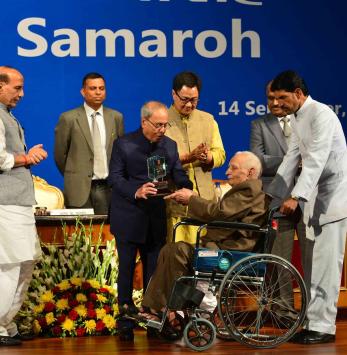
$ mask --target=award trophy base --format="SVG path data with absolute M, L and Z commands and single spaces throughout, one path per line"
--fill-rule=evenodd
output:
M 166 181 L 156 181 L 152 183 L 154 184 L 156 189 L 158 190 L 156 195 L 155 195 L 152 197 L 159 196 L 157 197 L 164 196 L 171 194 L 173 192 L 169 189 L 168 182 Z

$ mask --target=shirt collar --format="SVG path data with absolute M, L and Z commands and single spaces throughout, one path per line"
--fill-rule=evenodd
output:
M 87 116 L 89 117 L 95 112 L 99 113 L 102 117 L 103 115 L 103 105 L 100 106 L 98 110 L 95 110 L 89 106 L 84 102 L 84 106 Z
M 305 114 L 306 111 L 309 106 L 313 101 L 312 97 L 310 96 L 308 96 L 301 107 L 299 109 L 294 115 L 295 117 L 299 117 Z

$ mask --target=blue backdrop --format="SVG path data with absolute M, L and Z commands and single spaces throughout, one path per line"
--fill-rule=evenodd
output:
M 46 179 L 49 183 L 62 187 L 63 181 L 55 165 L 53 156 L 54 129 L 60 113 L 82 104 L 80 92 L 82 78 L 87 72 L 98 71 L 105 76 L 107 83 L 107 105 L 124 113 L 126 132 L 132 131 L 139 126 L 139 109 L 146 100 L 156 99 L 171 104 L 171 80 L 178 71 L 189 70 L 197 72 L 204 81 L 199 108 L 212 113 L 218 121 L 228 158 L 237 150 L 249 149 L 250 121 L 265 111 L 264 84 L 279 72 L 289 68 L 297 70 L 306 80 L 313 98 L 333 106 L 346 130 L 347 97 L 345 93 L 347 53 L 347 27 L 345 18 L 347 2 L 318 0 L 160 0 L 75 0 L 65 1 L 22 0 L 3 3 L 0 15 L 2 29 L 0 33 L 1 63 L 17 67 L 25 75 L 25 97 L 14 113 L 24 126 L 28 145 L 43 143 L 49 154 L 49 159 L 33 169 L 33 173 Z M 225 165 L 214 173 L 215 178 L 224 178 Z

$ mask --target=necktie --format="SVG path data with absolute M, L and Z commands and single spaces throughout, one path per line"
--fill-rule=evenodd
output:
M 290 126 L 289 123 L 289 119 L 288 117 L 284 117 L 280 120 L 283 122 L 283 133 L 287 140 L 289 140 L 290 136 L 292 131 Z
M 101 142 L 101 138 L 99 128 L 97 122 L 96 116 L 100 113 L 96 112 L 95 112 L 91 115 L 92 121 L 92 134 L 94 153 L 94 161 L 93 170 L 94 174 L 97 178 L 101 179 L 105 178 L 106 173 L 106 169 L 105 164 L 103 153 L 103 148 Z

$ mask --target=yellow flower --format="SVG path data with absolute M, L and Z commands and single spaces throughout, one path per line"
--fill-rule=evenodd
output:
M 96 327 L 96 323 L 95 320 L 88 320 L 84 322 L 85 328 L 88 334 L 90 334 L 94 331 Z
M 101 309 L 99 308 L 97 309 L 96 310 L 97 319 L 103 319 L 105 317 L 106 313 L 105 309 L 101 308 Z
M 41 331 L 41 327 L 38 321 L 39 320 L 34 320 L 33 325 L 33 330 L 35 334 L 39 334 Z
M 71 286 L 69 280 L 64 280 L 62 281 L 58 284 L 57 285 L 61 291 L 63 291 L 68 290 Z
M 83 281 L 81 278 L 76 277 L 72 277 L 70 280 L 71 284 L 77 286 L 81 286 Z
M 85 306 L 83 305 L 79 305 L 74 308 L 74 309 L 78 314 L 80 316 L 84 318 L 84 316 L 85 318 L 87 314 L 87 310 Z
M 118 304 L 113 304 L 112 309 L 113 307 L 113 311 L 115 316 L 119 314 L 119 309 Z
M 47 313 L 45 316 L 45 317 L 47 324 L 48 325 L 52 324 L 56 319 L 54 316 L 53 312 L 49 312 L 51 313 Z
M 100 288 L 100 284 L 97 280 L 91 279 L 87 280 L 87 282 L 89 282 L 91 286 L 95 289 L 99 289 Z
M 107 326 L 107 329 L 111 330 L 115 328 L 116 323 L 114 318 L 110 315 L 106 315 L 103 319 L 103 323 L 104 321 L 106 328 Z
M 107 300 L 108 299 L 104 296 L 100 294 L 97 294 L 97 298 L 100 302 L 105 303 Z
M 70 320 L 72 319 L 66 318 L 64 322 L 63 321 L 62 326 L 63 330 L 70 331 L 72 331 L 75 327 L 74 321 Z
M 56 306 L 58 310 L 62 310 L 70 308 L 69 307 L 68 300 L 66 299 L 60 299 L 56 302 Z
M 108 285 L 103 285 L 102 288 L 104 288 L 108 290 L 111 295 L 115 295 L 115 292 L 114 288 Z
M 45 292 L 45 293 L 41 295 L 40 300 L 43 302 L 53 302 L 54 295 L 53 294 L 51 291 L 49 291 Z
M 82 293 L 78 293 L 76 296 L 76 300 L 81 303 L 84 302 L 86 302 L 87 301 L 87 297 L 83 294 Z
M 34 306 L 33 310 L 35 314 L 38 314 L 42 312 L 44 308 L 44 303 L 41 303 L 39 304 L 35 306 Z

